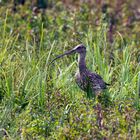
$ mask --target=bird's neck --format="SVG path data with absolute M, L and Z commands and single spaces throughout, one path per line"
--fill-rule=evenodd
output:
M 79 72 L 81 73 L 85 71 L 86 69 L 86 62 L 85 61 L 86 53 L 81 53 L 83 54 L 79 54 L 78 60 L 79 66 Z

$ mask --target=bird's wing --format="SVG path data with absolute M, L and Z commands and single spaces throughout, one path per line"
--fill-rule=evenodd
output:
M 95 73 L 87 72 L 89 73 L 88 76 L 90 84 L 92 85 L 94 89 L 105 89 L 106 88 L 106 84 L 103 80 L 101 76 Z

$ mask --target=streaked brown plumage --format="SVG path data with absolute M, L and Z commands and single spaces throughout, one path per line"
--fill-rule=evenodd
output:
M 87 68 L 86 65 L 85 59 L 86 55 L 86 48 L 83 44 L 79 44 L 81 45 L 78 45 L 71 50 L 64 53 L 65 54 L 60 55 L 54 59 L 51 63 L 55 61 L 55 60 L 64 56 L 67 55 L 75 53 L 78 53 L 79 54 L 79 58 L 78 62 L 79 66 L 79 70 L 77 74 L 76 75 L 76 82 L 80 88 L 84 91 L 88 93 L 96 94 L 104 89 L 106 89 L 106 85 L 108 85 L 108 84 L 104 82 L 101 76 L 95 73 L 90 72 Z

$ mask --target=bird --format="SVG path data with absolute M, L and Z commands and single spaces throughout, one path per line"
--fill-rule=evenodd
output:
M 50 64 L 54 62 L 55 60 L 64 56 L 73 54 L 78 53 L 78 67 L 79 67 L 78 71 L 75 75 L 75 80 L 77 84 L 83 91 L 87 93 L 88 96 L 94 95 L 95 96 L 99 94 L 105 89 L 107 89 L 107 86 L 110 85 L 105 82 L 104 81 L 102 77 L 96 73 L 89 70 L 88 69 L 86 65 L 86 59 L 85 61 L 86 55 L 86 47 L 82 44 L 80 44 L 76 46 L 72 49 L 68 51 L 67 51 L 63 54 L 59 55 L 50 62 Z

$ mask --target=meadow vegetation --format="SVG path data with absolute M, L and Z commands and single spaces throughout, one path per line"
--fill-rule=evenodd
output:
M 140 17 L 140 12 L 137 6 L 137 1 L 133 0 L 133 4 L 130 0 L 126 3 L 122 0 L 118 2 L 113 1 L 110 5 L 109 0 L 104 5 L 96 1 L 90 4 L 77 2 L 76 4 L 66 5 L 62 1 L 57 1 L 53 3 L 45 10 L 40 9 L 32 10 L 30 6 L 30 2 L 26 2 L 24 6 L 18 5 L 16 11 L 12 10 L 13 5 L 11 2 L 7 3 L 1 3 L 0 12 L 0 100 L 0 139 L 16 140 L 21 139 L 26 140 L 31 139 L 66 140 L 88 140 L 92 139 L 99 140 L 127 139 L 138 140 L 140 137 L 140 51 Z M 48 65 L 50 61 L 54 59 L 57 55 L 61 54 L 79 44 L 82 43 L 87 47 L 87 54 L 86 61 L 89 69 L 96 72 L 101 75 L 106 82 L 111 84 L 105 92 L 100 98 L 88 98 L 84 92 L 76 85 L 74 77 L 77 68 L 77 55 L 69 56 L 59 60 L 55 61 L 52 65 Z

